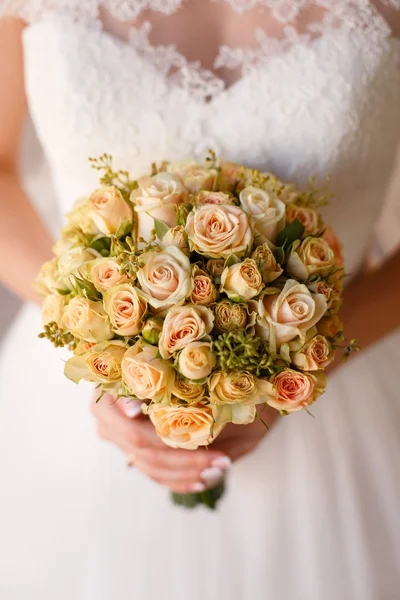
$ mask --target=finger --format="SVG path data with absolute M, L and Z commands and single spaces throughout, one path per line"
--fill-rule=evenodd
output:
M 135 400 L 131 398 L 124 397 L 120 397 L 115 403 L 117 407 L 121 410 L 122 414 L 131 419 L 138 417 L 142 414 L 142 406 L 143 402 L 139 400 Z
M 224 452 L 204 449 L 192 450 L 174 449 L 164 445 L 162 449 L 154 448 L 141 448 L 140 453 L 141 459 L 151 463 L 156 464 L 163 468 L 172 470 L 177 469 L 184 471 L 188 470 L 200 472 L 209 467 L 215 467 L 225 469 L 229 467 L 229 459 Z
M 226 453 L 233 462 L 252 451 L 257 447 L 260 440 L 258 439 L 253 439 L 233 438 L 233 437 L 221 443 L 220 450 Z
M 164 444 L 157 435 L 151 421 L 146 417 L 139 416 L 134 419 L 127 418 L 117 406 L 114 398 L 110 395 L 106 393 L 98 402 L 94 402 L 92 406 L 92 412 L 98 420 L 98 424 L 99 434 L 105 439 L 116 442 L 122 450 L 128 454 L 141 447 L 153 446 L 163 448 Z

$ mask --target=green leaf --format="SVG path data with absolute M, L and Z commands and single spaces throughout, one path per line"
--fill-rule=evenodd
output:
M 230 255 L 229 255 L 225 261 L 224 266 L 226 268 L 234 265 L 238 263 L 239 261 L 239 260 L 236 255 L 232 254 Z
M 304 232 L 304 225 L 297 219 L 287 225 L 279 234 L 277 240 L 277 246 L 281 247 L 292 244 L 295 240 L 300 239 Z
M 285 257 L 285 253 L 282 247 L 277 247 L 272 251 L 275 259 L 278 264 L 282 264 L 284 261 Z
M 164 237 L 169 230 L 169 227 L 162 221 L 155 218 L 154 219 L 154 223 L 155 229 L 158 239 L 162 241 Z

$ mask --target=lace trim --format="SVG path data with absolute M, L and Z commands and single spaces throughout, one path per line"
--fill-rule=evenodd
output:
M 312 38 L 328 35 L 339 29 L 349 30 L 354 40 L 370 58 L 372 69 L 379 56 L 383 45 L 390 34 L 390 28 L 378 11 L 368 0 L 284 0 L 213 0 L 213 2 L 227 2 L 235 12 L 240 13 L 259 7 L 267 8 L 274 19 L 284 24 L 282 40 L 269 36 L 261 27 L 255 30 L 256 47 L 252 48 L 236 48 L 225 45 L 221 46 L 214 64 L 215 69 L 242 69 L 244 74 L 267 61 L 272 57 L 287 52 L 292 48 L 306 45 Z M 102 27 L 99 11 L 102 7 L 119 21 L 133 21 L 145 10 L 157 11 L 171 16 L 184 2 L 191 0 L 1 0 L 0 14 L 15 14 L 29 22 L 41 20 L 50 15 L 55 15 L 72 20 L 92 29 Z M 153 46 L 149 39 L 151 24 L 147 21 L 140 27 L 131 27 L 129 35 L 129 42 L 139 55 L 159 70 L 163 76 L 200 100 L 206 100 L 219 95 L 225 88 L 224 81 L 210 70 L 203 68 L 200 61 L 190 62 L 178 50 L 174 44 Z M 312 5 L 326 10 L 322 21 L 309 24 L 305 33 L 300 33 L 291 25 L 303 9 Z M 400 0 L 380 0 L 383 4 L 400 10 Z

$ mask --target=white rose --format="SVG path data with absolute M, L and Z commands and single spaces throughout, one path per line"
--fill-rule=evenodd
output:
M 285 205 L 282 201 L 265 191 L 253 186 L 249 186 L 240 192 L 240 202 L 244 211 L 253 217 L 253 221 L 256 232 L 261 236 L 260 241 L 268 240 L 274 243 L 279 233 L 285 227 Z M 258 244 L 257 234 L 255 240 Z
M 266 294 L 259 300 L 258 309 L 260 317 L 259 323 L 263 338 L 268 341 L 273 348 L 279 349 L 282 344 L 290 341 L 299 336 L 304 340 L 308 330 L 315 325 L 324 315 L 327 309 L 327 304 L 324 294 L 312 294 L 305 284 L 301 284 L 294 280 L 288 280 L 282 290 L 277 290 L 275 295 Z
M 122 363 L 122 378 L 129 392 L 137 398 L 157 402 L 170 399 L 175 373 L 173 367 L 165 361 L 157 358 L 158 352 L 157 347 L 150 345 L 143 345 L 138 342 L 126 351 Z
M 192 342 L 183 349 L 179 355 L 178 362 L 178 367 L 181 374 L 188 379 L 193 380 L 200 380 L 208 376 L 212 371 L 216 364 L 216 358 L 214 354 L 211 350 L 211 344 L 206 342 Z
M 197 341 L 201 339 L 212 331 L 214 321 L 214 317 L 212 311 L 204 306 L 187 304 L 188 305 L 171 308 L 168 312 L 164 321 L 162 333 L 159 342 L 159 347 L 160 353 L 163 358 L 169 358 L 176 352 L 186 347 L 189 343 Z
M 177 222 L 177 212 L 178 206 L 186 200 L 188 196 L 188 192 L 179 178 L 167 172 L 161 172 L 153 176 L 144 177 L 138 180 L 139 188 L 132 193 L 131 199 L 134 204 L 134 208 L 138 215 L 138 235 L 148 240 L 150 232 L 154 227 L 154 219 L 158 219 L 171 228 L 176 226 Z
M 175 305 L 182 304 L 191 293 L 193 289 L 193 284 L 191 274 L 192 267 L 188 258 L 180 249 L 174 246 L 170 246 L 160 252 L 150 251 L 143 254 L 140 258 L 143 265 L 137 272 L 137 279 L 141 287 L 144 296 L 152 307 L 156 309 L 166 309 L 171 306 Z
M 221 277 L 221 292 L 225 292 L 231 301 L 239 302 L 252 299 L 260 293 L 264 286 L 261 275 L 256 263 L 253 259 L 245 259 L 243 262 L 232 265 L 224 270 Z
M 251 247 L 253 242 L 253 234 L 247 214 L 239 207 L 232 205 L 202 205 L 189 212 L 186 227 L 191 249 L 212 258 L 222 258 L 234 254 L 239 257 L 244 255 Z

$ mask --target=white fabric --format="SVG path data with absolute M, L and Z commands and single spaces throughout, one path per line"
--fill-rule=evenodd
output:
M 333 376 L 327 392 L 314 409 L 316 420 L 303 413 L 280 420 L 255 452 L 231 468 L 229 491 L 216 514 L 200 509 L 191 514 L 170 506 L 167 492 L 125 466 L 124 457 L 114 448 L 99 441 L 88 408 L 91 387 L 63 380 L 63 352 L 36 338 L 41 323 L 37 308 L 25 307 L 3 344 L 0 366 L 0 598 L 7 600 L 132 600 L 205 600 L 338 600 L 390 600 L 398 598 L 400 542 L 400 403 L 397 375 L 400 353 L 400 331 L 360 356 Z M 204 84 L 203 71 L 196 87 L 175 79 L 135 45 L 115 38 L 98 26 L 98 1 L 40 2 L 20 2 L 33 21 L 24 32 L 27 91 L 31 115 L 52 172 L 59 207 L 63 212 L 96 184 L 97 173 L 90 170 L 87 158 L 108 151 L 119 165 L 137 174 L 145 172 L 152 161 L 200 155 L 211 146 L 225 158 L 274 171 L 282 178 L 304 184 L 312 174 L 321 182 L 330 173 L 334 197 L 325 212 L 344 243 L 347 271 L 353 274 L 360 267 L 382 204 L 399 137 L 400 78 L 398 69 L 400 43 L 389 39 L 389 28 L 368 2 L 339 2 L 341 26 L 320 27 L 319 35 L 301 36 L 286 32 L 286 46 L 262 54 L 232 87 L 212 89 L 208 99 L 195 91 Z M 155 2 L 113 2 L 116 17 L 133 19 L 127 11 Z M 287 6 L 305 7 L 305 0 L 290 3 L 271 0 L 265 4 L 270 11 Z M 246 8 L 243 0 L 230 1 L 238 9 Z M 193 83 L 191 67 L 186 76 Z

